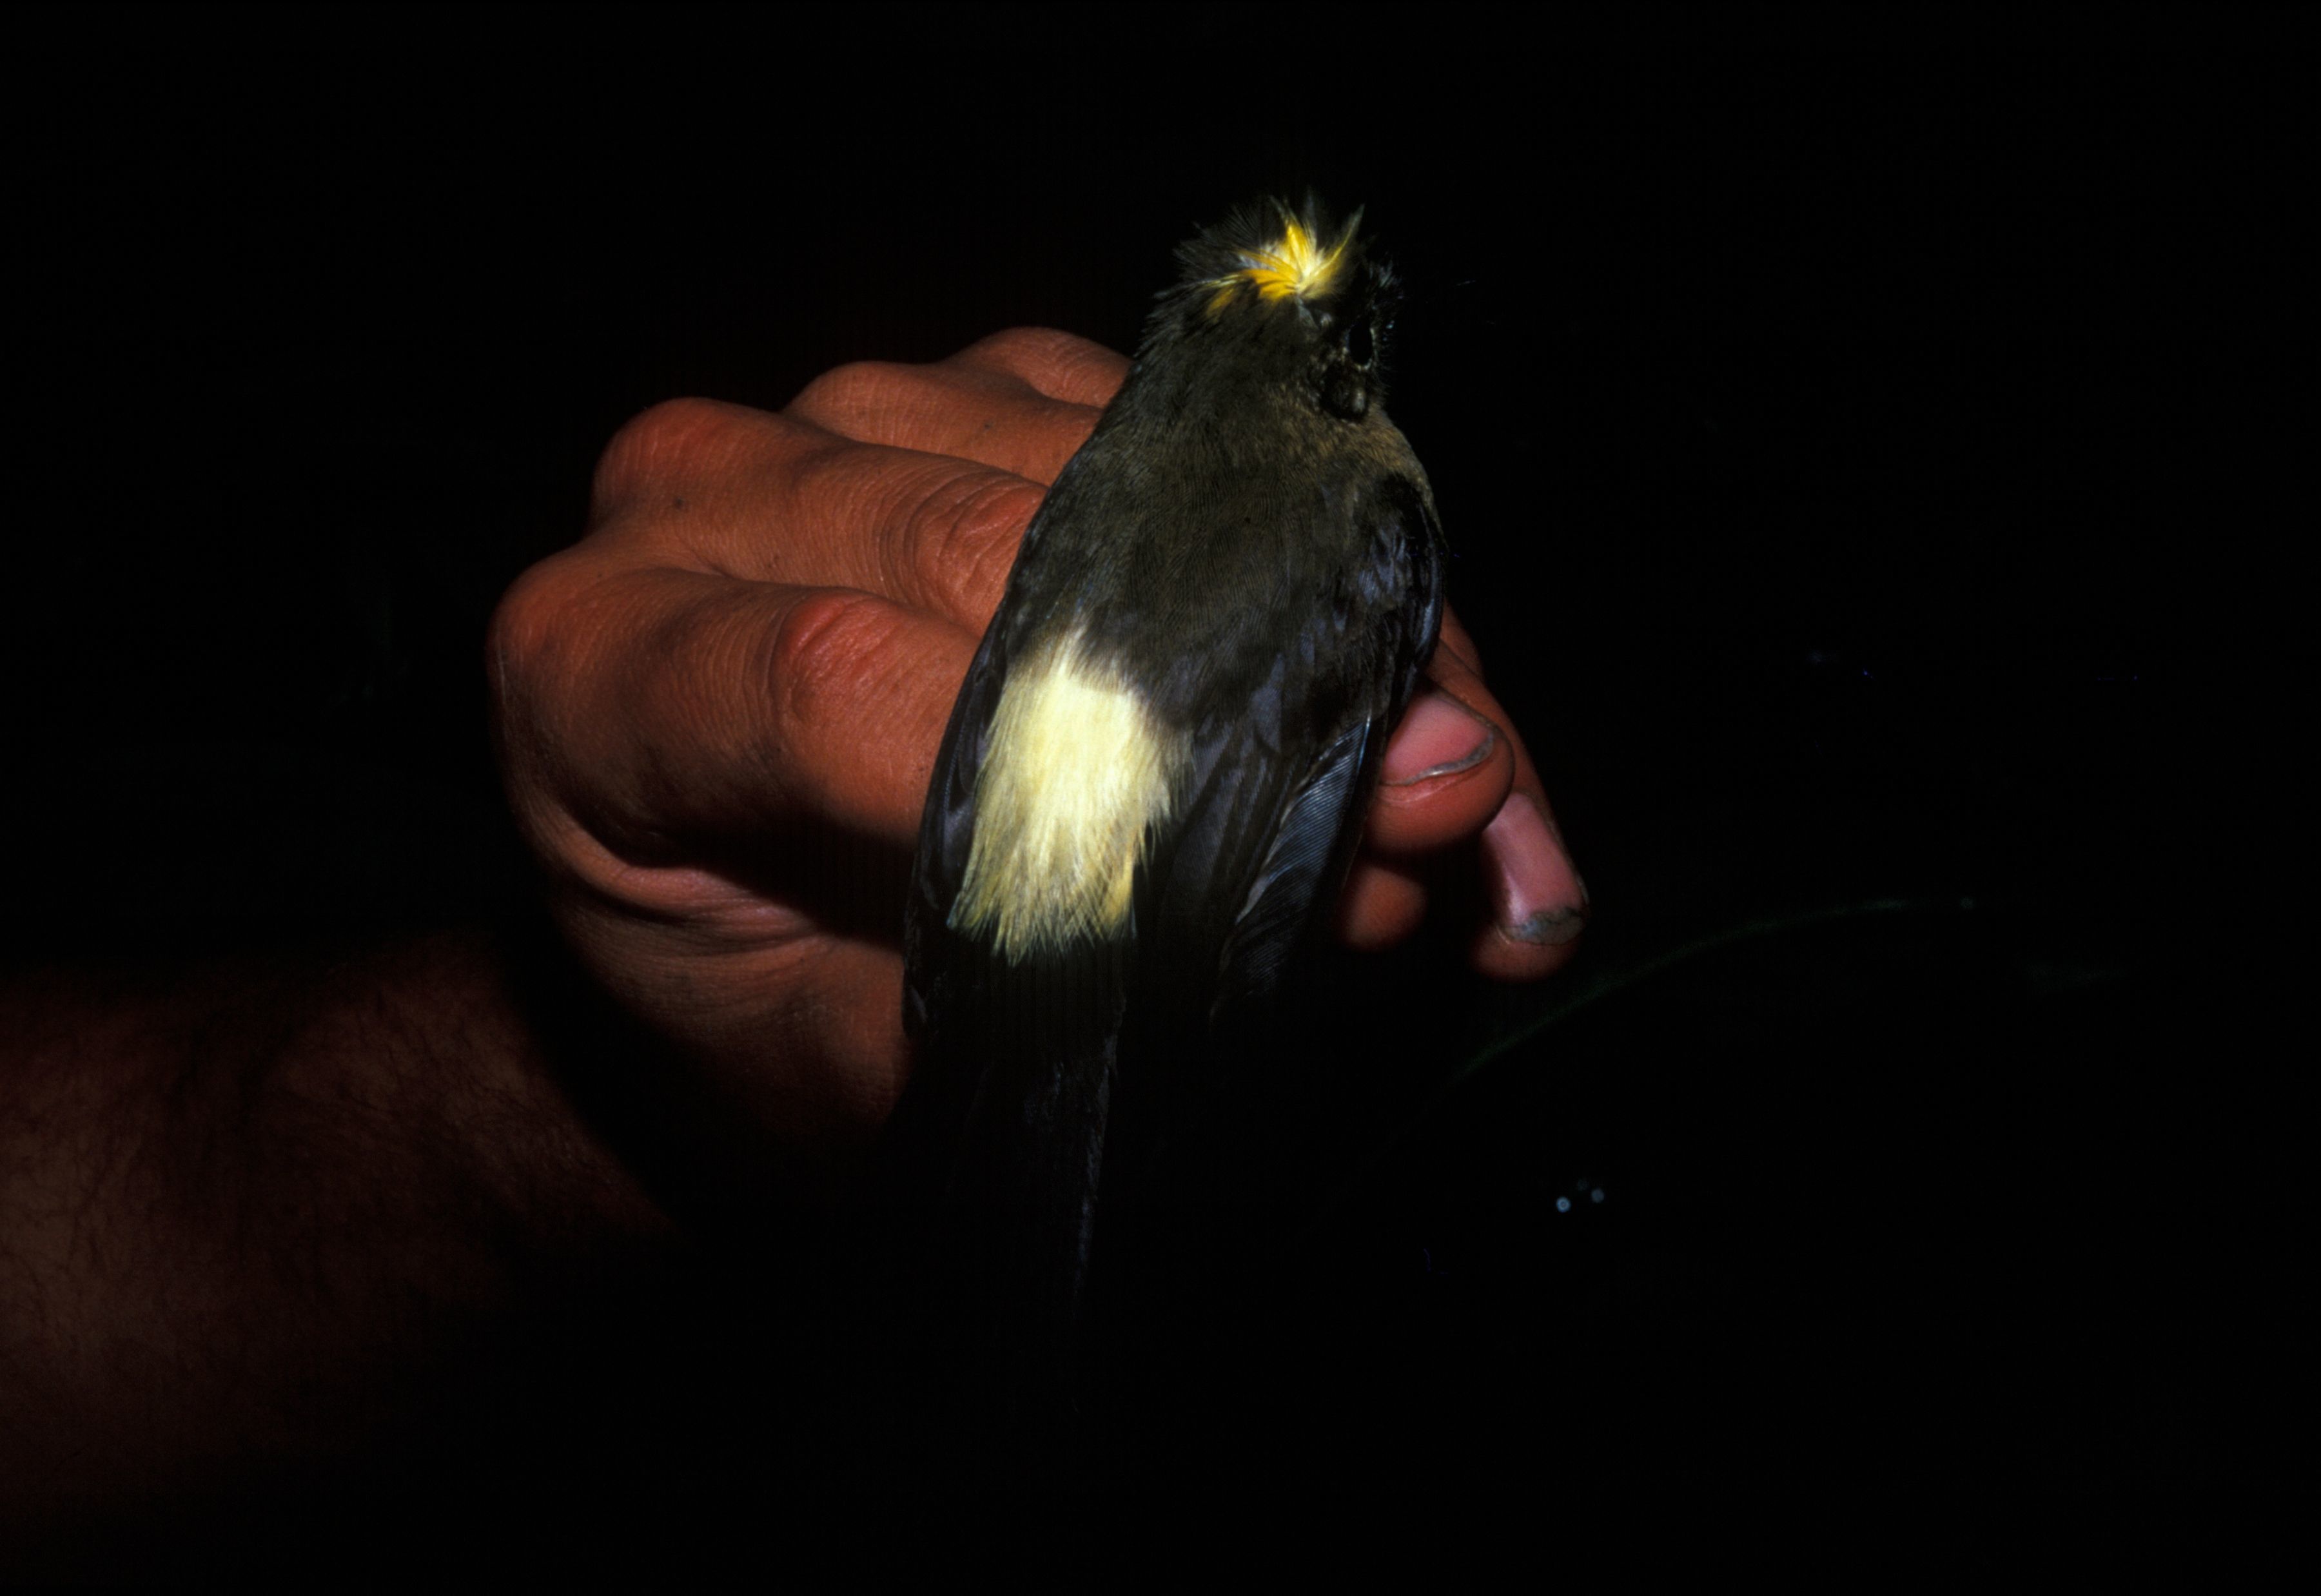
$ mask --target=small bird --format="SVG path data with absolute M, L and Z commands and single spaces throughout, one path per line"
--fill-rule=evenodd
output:
M 959 1130 L 940 1183 L 950 1265 L 1000 1320 L 1021 1380 L 1068 1360 L 1093 1241 L 1108 1127 L 1124 1104 L 1167 1097 L 1270 992 L 1327 918 L 1352 862 L 1385 747 L 1434 646 L 1442 611 L 1442 535 L 1427 476 L 1383 408 L 1381 363 L 1397 295 L 1391 272 L 1311 197 L 1245 208 L 1179 248 L 1182 278 L 1159 296 L 1128 378 L 1030 522 L 1001 603 L 956 699 L 924 809 L 907 914 L 906 1021 L 919 1047 L 914 1085 Z

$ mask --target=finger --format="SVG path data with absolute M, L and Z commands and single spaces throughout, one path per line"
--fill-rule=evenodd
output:
M 1374 853 L 1400 857 L 1435 852 L 1476 836 L 1497 812 L 1515 781 L 1524 757 L 1520 740 L 1508 730 L 1511 722 L 1484 685 L 1471 639 L 1454 612 L 1446 608 L 1427 677 L 1391 736 L 1368 821 L 1364 848 Z
M 1061 333 L 1025 331 L 997 335 L 942 363 L 919 366 L 864 362 L 842 367 L 814 380 L 783 413 L 846 439 L 974 461 L 1048 485 L 1087 439 L 1105 401 L 1116 387 L 1126 364 L 1107 350 Z M 1091 404 L 1065 394 L 1102 395 Z
M 1505 979 L 1533 979 L 1567 963 L 1588 916 L 1587 893 L 1561 836 L 1534 766 L 1506 712 L 1483 683 L 1470 639 L 1453 615 L 1445 615 L 1441 643 L 1428 669 L 1433 685 L 1415 698 L 1389 747 L 1364 838 L 1368 863 L 1389 866 L 1478 840 L 1490 920 L 1470 950 L 1472 962 L 1484 973 Z M 1406 905 L 1386 887 L 1372 887 L 1341 929 L 1350 936 L 1378 939 L 1408 918 Z
M 513 792 L 543 793 L 631 864 L 655 864 L 696 856 L 704 841 L 774 839 L 822 825 L 907 849 L 914 839 L 942 732 L 977 642 L 973 633 L 859 591 L 741 583 L 669 568 L 605 570 L 583 547 L 537 567 L 512 590 L 493 626 L 501 725 Z
M 822 1164 L 824 1174 L 862 1152 L 900 1094 L 908 1052 L 902 1027 L 902 956 L 893 945 L 833 937 L 721 942 L 715 960 L 692 960 L 684 980 L 672 979 L 668 928 L 659 920 L 606 910 L 583 900 L 560 918 L 576 950 L 622 1005 L 663 1034 L 683 1038 L 698 1057 L 747 1062 L 721 1083 L 733 1109 L 767 1132 L 790 1158 Z
M 1036 482 L 996 467 L 945 456 L 855 442 L 804 421 L 706 401 L 683 399 L 654 407 L 625 426 L 610 445 L 596 476 L 591 543 L 610 558 L 796 586 L 857 588 L 980 630 L 997 604 L 1023 533 L 1045 492 Z
M 1108 404 L 1128 375 L 1132 363 L 1127 358 L 1102 345 L 1053 329 L 1013 329 L 989 336 L 953 357 L 945 364 L 989 369 L 1012 376 L 1044 395 L 1069 404 L 1099 409 Z
M 1513 982 L 1535 979 L 1563 966 L 1574 954 L 1590 912 L 1587 892 L 1543 800 L 1518 788 L 1484 832 L 1482 851 L 1493 918 L 1470 946 L 1470 960 L 1480 973 Z
M 1490 720 L 1505 734 L 1514 766 L 1507 794 L 1481 830 L 1481 865 L 1491 918 L 1470 946 L 1470 961 L 1482 974 L 1506 980 L 1533 980 L 1561 967 L 1574 956 L 1589 911 L 1588 893 L 1561 832 L 1540 776 L 1511 719 L 1485 685 L 1472 639 L 1455 616 L 1446 612 L 1440 646 L 1429 671 L 1441 689 Z M 1428 799 L 1422 784 L 1414 789 L 1414 805 L 1423 807 Z
M 1516 767 L 1515 745 L 1504 728 L 1504 715 L 1486 695 L 1479 708 L 1441 689 L 1429 687 L 1417 694 L 1390 740 L 1368 820 L 1364 846 L 1373 852 L 1399 857 L 1434 852 L 1478 835 L 1505 801 L 1513 785 Z
M 1471 637 L 1454 611 L 1446 605 L 1443 614 L 1434 663 L 1440 665 L 1446 657 L 1465 674 L 1479 679 L 1483 675 L 1479 654 Z
M 1365 860 L 1355 866 L 1341 895 L 1335 914 L 1335 935 L 1341 943 L 1358 951 L 1377 952 L 1397 945 L 1417 931 L 1426 913 L 1426 889 L 1406 868 Z

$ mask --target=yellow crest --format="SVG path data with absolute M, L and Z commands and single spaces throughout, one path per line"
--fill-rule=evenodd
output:
M 1272 301 L 1291 297 L 1307 299 L 1329 294 L 1345 260 L 1360 221 L 1359 212 L 1350 220 L 1330 249 L 1323 249 L 1318 237 L 1297 217 L 1283 211 L 1281 236 L 1263 247 L 1241 249 L 1240 255 L 1245 264 L 1239 269 L 1214 281 L 1215 291 L 1207 306 L 1210 314 L 1218 313 L 1244 283 L 1254 286 L 1262 300 Z

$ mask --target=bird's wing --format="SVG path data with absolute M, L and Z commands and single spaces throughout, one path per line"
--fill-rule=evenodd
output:
M 1156 938 L 1181 957 L 1214 959 L 1194 988 L 1206 994 L 1209 1023 L 1270 992 L 1333 902 L 1361 838 L 1366 806 L 1390 732 L 1406 706 L 1434 643 L 1442 611 L 1441 541 L 1431 501 L 1418 484 L 1397 475 L 1367 496 L 1366 568 L 1350 579 L 1352 589 L 1394 596 L 1350 633 L 1284 651 L 1284 668 L 1243 710 L 1197 743 L 1182 824 L 1166 854 Z M 1320 709 L 1323 724 L 1292 722 Z
M 922 1231 L 924 1311 L 948 1323 L 954 1443 L 969 1457 L 1037 1457 L 1069 1412 L 1069 1348 L 1086 1265 L 1112 1092 L 1128 948 L 1121 936 L 1072 939 L 1003 955 L 985 938 L 948 923 L 966 880 L 977 821 L 976 793 L 1016 648 L 1016 627 L 990 627 L 955 703 L 924 810 L 906 921 L 906 1022 L 919 1045 L 908 1089 L 890 1127 L 888 1151 Z
M 988 630 L 956 701 L 924 812 L 906 921 L 906 1020 L 922 1046 L 912 1081 L 913 1115 L 951 1128 L 969 1126 L 968 1145 L 952 1162 L 949 1196 L 983 1203 L 1019 1202 L 1031 1194 L 1093 1184 L 1092 1162 L 1102 1140 L 1102 1089 L 1124 1000 L 1124 937 L 1070 939 L 1003 954 L 986 937 L 957 929 L 947 920 L 960 895 L 978 822 L 977 791 L 1011 665 L 1016 627 L 997 623 Z M 1036 1174 L 1033 1167 L 1060 1161 L 1058 1169 Z

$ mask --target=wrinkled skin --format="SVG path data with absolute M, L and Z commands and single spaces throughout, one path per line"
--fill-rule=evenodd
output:
M 591 974 L 778 1142 L 806 1159 L 843 1160 L 872 1138 L 899 1094 L 911 1061 L 900 1019 L 900 903 L 908 859 L 944 721 L 1030 517 L 1128 368 L 1117 354 L 1060 332 L 1017 330 L 928 367 L 851 365 L 821 376 L 778 415 L 692 399 L 660 405 L 623 429 L 601 460 L 586 539 L 526 573 L 505 600 L 491 633 L 497 729 L 514 812 L 549 871 L 558 922 Z M 1430 680 L 1396 735 L 1336 926 L 1349 946 L 1381 949 L 1410 935 L 1427 912 L 1426 872 L 1467 856 L 1485 873 L 1495 919 L 1473 930 L 1471 962 L 1490 976 L 1526 981 L 1561 966 L 1584 919 L 1584 892 L 1556 833 L 1536 770 L 1480 676 L 1473 644 L 1453 616 L 1446 621 Z

